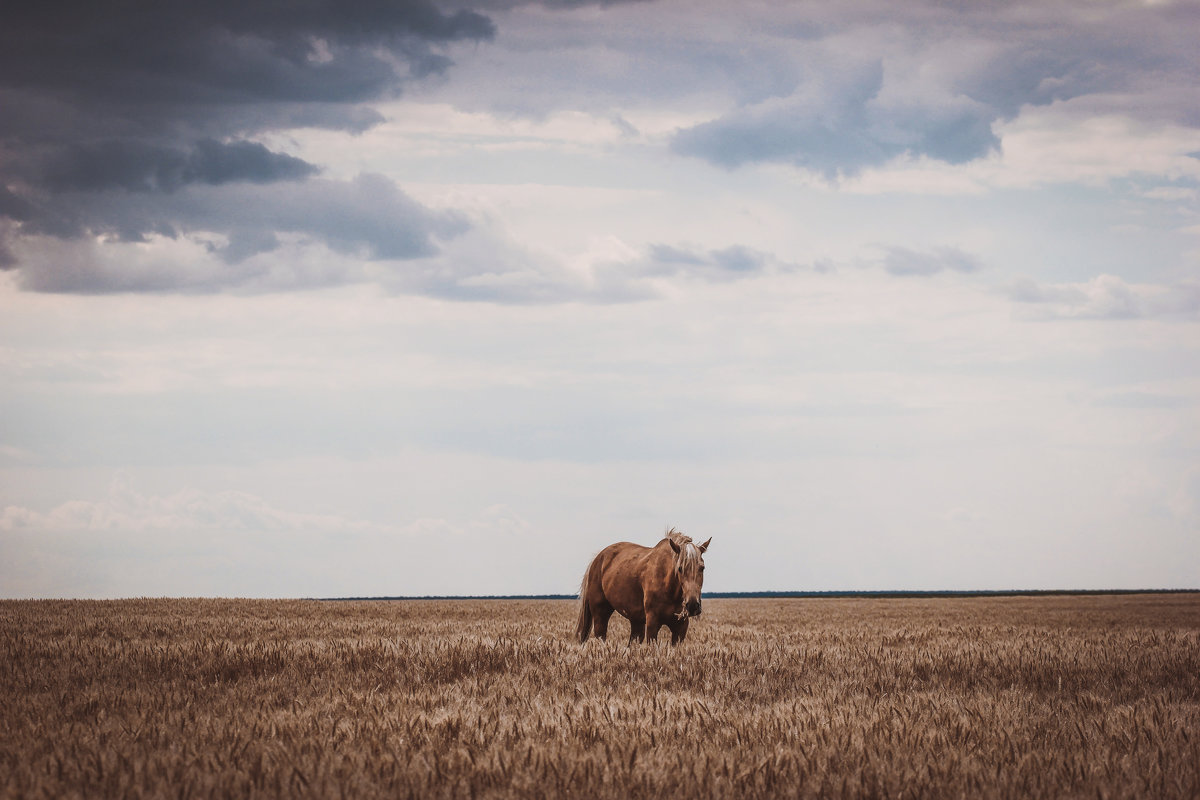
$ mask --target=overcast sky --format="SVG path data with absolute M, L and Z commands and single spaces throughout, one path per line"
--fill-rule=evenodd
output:
M 114 14 L 101 3 L 68 0 L 5 10 L 0 52 L 0 597 L 417 595 L 574 592 L 590 555 L 615 540 L 653 544 L 670 525 L 712 541 L 706 590 L 762 590 L 1200 587 L 1200 3 L 1188 2 L 609 2 L 242 0 L 182 4 L 135 0 Z

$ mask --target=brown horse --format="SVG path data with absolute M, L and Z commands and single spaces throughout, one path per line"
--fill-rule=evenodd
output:
M 592 632 L 600 640 L 606 639 L 608 623 L 614 611 L 629 619 L 631 625 L 630 644 L 647 638 L 655 642 L 661 626 L 666 625 L 672 631 L 672 645 L 685 640 L 690 616 L 700 616 L 704 565 L 703 556 L 712 538 L 697 546 L 691 538 L 673 529 L 652 549 L 629 542 L 616 543 L 605 548 L 593 559 L 584 576 L 580 591 L 580 606 L 576 634 L 582 644 Z

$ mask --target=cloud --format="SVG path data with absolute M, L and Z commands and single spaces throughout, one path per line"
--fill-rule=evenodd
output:
M 0 588 L 9 596 L 97 597 L 158 595 L 257 596 L 341 596 L 511 592 L 514 574 L 526 582 L 544 573 L 544 564 L 502 571 L 493 581 L 481 580 L 516 542 L 528 542 L 538 532 L 518 511 L 502 504 L 475 506 L 455 518 L 427 516 L 386 523 L 335 513 L 315 513 L 283 507 L 251 492 L 186 489 L 164 494 L 138 492 L 122 474 L 101 499 L 71 500 L 45 510 L 14 504 L 0 508 L 0 532 L 7 556 L 0 565 Z M 428 563 L 459 563 L 459 579 L 427 569 Z
M 771 254 L 739 244 L 713 249 L 698 249 L 660 244 L 654 244 L 648 247 L 641 271 L 646 276 L 677 276 L 718 282 L 760 275 L 783 265 Z
M 884 86 L 884 68 L 881 60 L 848 67 L 845 72 L 821 76 L 810 89 L 784 101 L 771 100 L 677 132 L 670 144 L 675 153 L 703 158 L 718 165 L 730 168 L 761 161 L 785 162 L 821 174 L 830 179 L 855 174 L 864 167 L 881 165 L 901 155 L 926 156 L 956 165 L 982 157 L 999 147 L 999 141 L 991 129 L 992 114 L 983 106 L 963 97 L 939 103 L 893 103 L 880 96 Z
M 1148 319 L 1168 319 L 1193 320 L 1200 319 L 1200 285 L 1189 283 L 1170 285 L 1130 284 L 1114 275 L 1100 275 L 1085 283 L 1045 284 L 1026 277 L 1013 283 L 1004 289 L 1009 299 L 1032 308 L 1031 316 L 1038 319 L 1090 319 L 1097 320 Z
M 436 255 L 378 277 L 383 286 L 396 293 L 417 294 L 450 300 L 515 305 L 536 305 L 570 302 L 602 302 L 616 299 L 612 293 L 596 285 L 585 271 L 572 271 L 557 257 L 511 239 L 501 231 L 491 228 L 479 228 L 473 230 Z
M 56 207 L 56 218 L 31 221 L 17 247 L 14 269 L 22 289 L 61 293 L 167 292 L 186 293 L 286 291 L 373 281 L 391 292 L 465 301 L 519 304 L 635 302 L 660 296 L 666 282 L 725 283 L 800 269 L 771 253 L 738 243 L 712 248 L 654 243 L 639 250 L 618 242 L 571 260 L 516 240 L 487 220 L 424 207 L 382 175 L 362 174 L 347 182 L 316 178 L 289 184 L 244 182 L 234 185 L 192 185 L 175 192 L 63 192 Z M 968 257 L 952 253 L 931 256 L 948 262 Z
M 193 4 L 135 0 L 115 9 L 82 2 L 28 4 L 7 13 L 0 35 L 0 92 L 7 111 L 0 123 L 0 134 L 8 147 L 18 147 L 25 137 L 37 134 L 42 148 L 67 147 L 92 140 L 173 141 L 187 135 L 220 139 L 306 124 L 357 130 L 379 118 L 356 104 L 395 94 L 409 79 L 443 71 L 452 63 L 441 48 L 457 40 L 481 41 L 493 38 L 496 28 L 487 17 L 464 9 L 447 15 L 425 0 L 383 4 L 362 0 L 320 0 L 283 6 L 263 0 Z
M 338 251 L 361 250 L 369 258 L 411 258 L 429 254 L 433 237 L 446 233 L 445 219 L 405 197 L 385 179 L 312 182 L 321 166 L 265 146 L 254 137 L 307 125 L 360 132 L 383 119 L 367 102 L 393 97 L 412 81 L 444 72 L 452 63 L 447 50 L 454 42 L 491 40 L 496 30 L 490 19 L 472 10 L 444 11 L 426 0 L 381 4 L 365 0 L 319 0 L 282 6 L 265 0 L 170 3 L 135 0 L 116 9 L 88 3 L 25 4 L 6 13 L 0 37 L 0 207 L 0 266 L 20 268 L 23 286 L 61 291 L 101 291 L 112 285 L 138 290 L 142 283 L 63 280 L 63 269 L 46 255 L 44 238 L 85 241 L 74 253 L 100 253 L 106 241 L 131 242 L 203 232 L 228 239 L 216 252 L 231 265 L 277 247 L 280 235 L 300 232 Z M 245 190 L 247 185 L 266 187 L 289 184 L 289 194 Z M 170 278 L 151 285 L 170 287 Z
M 148 495 L 137 492 L 123 479 L 114 482 L 106 499 L 98 501 L 78 500 L 69 501 L 44 512 L 20 506 L 6 506 L 0 514 L 0 531 L 10 532 L 23 530 L 48 531 L 154 531 L 174 534 L 213 531 L 228 532 L 237 531 L 303 533 L 307 531 L 338 532 L 371 532 L 381 529 L 373 523 L 326 514 L 301 513 L 277 508 L 261 498 L 245 492 L 231 491 L 208 493 L 190 489 L 163 496 Z
M 55 158 L 42 169 L 41 184 L 52 192 L 121 189 L 132 192 L 173 192 L 192 183 L 214 185 L 242 181 L 261 183 L 302 180 L 319 172 L 318 168 L 298 158 L 270 151 L 262 144 L 243 141 L 227 144 L 205 138 L 188 150 L 124 140 L 77 144 L 55 154 Z
M 929 252 L 919 252 L 900 247 L 889 247 L 883 261 L 883 268 L 890 274 L 903 277 L 912 276 L 928 276 L 947 271 L 965 273 L 976 272 L 980 267 L 978 259 L 954 247 L 942 247 Z
M 738 244 L 711 249 L 655 244 L 638 251 L 617 240 L 598 243 L 595 249 L 571 262 L 509 239 L 500 230 L 477 226 L 435 255 L 376 278 L 394 292 L 419 294 L 456 300 L 520 305 L 574 302 L 597 304 L 636 302 L 661 297 L 664 283 L 676 280 L 719 283 L 757 277 L 794 268 L 769 253 Z
M 200 186 L 174 193 L 77 193 L 60 196 L 52 226 L 41 239 L 27 236 L 20 244 L 36 253 L 36 258 L 23 258 L 15 267 L 23 289 L 65 293 L 96 293 L 142 291 L 210 292 L 225 289 L 274 290 L 301 289 L 363 281 L 369 264 L 426 258 L 438 252 L 440 242 L 461 235 L 470 225 L 461 214 L 429 210 L 402 192 L 389 178 L 365 173 L 350 181 L 310 180 L 294 185 L 277 185 Z M 92 237 L 60 242 L 54 235 L 85 230 L 94 236 L 110 237 L 112 241 L 98 243 Z M 317 244 L 336 255 L 315 259 L 295 250 Z M 259 257 L 278 251 L 290 242 L 287 259 Z M 149 242 L 157 246 L 148 250 L 119 246 Z M 41 230 L 41 222 L 28 226 L 29 231 Z
M 1078 98 L 1093 98 L 1100 114 L 1124 113 L 1161 124 L 1200 125 L 1192 98 L 1198 71 L 1188 30 L 1194 30 L 1195 12 L 1181 7 L 1086 7 L 1069 4 L 1026 8 L 1024 13 L 1001 13 L 998 6 L 983 4 L 953 9 L 917 4 L 889 8 L 881 25 L 859 5 L 823 12 L 812 8 L 795 14 L 811 24 L 792 26 L 797 43 L 792 58 L 801 76 L 792 88 L 754 101 L 742 101 L 709 121 L 680 128 L 669 143 L 675 152 L 727 168 L 762 162 L 783 163 L 835 180 L 899 159 L 928 159 L 954 165 L 980 160 L 1001 149 L 996 124 L 1014 119 L 1025 109 Z M 749 47 L 770 48 L 771 41 L 752 37 Z
M 61 92 L 77 101 L 98 105 L 120 102 L 134 107 L 117 112 L 123 116 L 164 121 L 163 106 L 291 101 L 344 102 L 371 98 L 392 87 L 399 64 L 415 75 L 443 69 L 450 63 L 433 49 L 437 44 L 461 40 L 486 40 L 494 37 L 495 25 L 483 15 L 464 9 L 448 15 L 426 0 L 384 4 L 363 0 L 319 0 L 283 5 L 261 0 L 181 4 L 136 0 L 115 10 L 78 0 L 50 5 L 28 4 L 9 11 L 0 38 L 0 70 L 8 87 Z M 378 51 L 382 46 L 400 63 Z
M 477 8 L 482 8 L 490 10 L 509 10 L 523 6 L 536 5 L 549 9 L 566 11 L 594 6 L 607 7 L 627 4 L 652 2 L 652 0 L 471 0 L 464 2 L 457 0 L 451 0 L 446 5 L 450 7 Z
M 1196 398 L 1188 396 L 1151 391 L 1134 391 L 1105 392 L 1100 394 L 1092 401 L 1093 405 L 1100 407 L 1134 409 L 1181 409 L 1194 408 L 1197 404 Z

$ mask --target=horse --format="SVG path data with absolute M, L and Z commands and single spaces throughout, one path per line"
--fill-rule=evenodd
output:
M 703 557 L 712 539 L 698 545 L 689 537 L 672 528 L 655 547 L 647 547 L 629 542 L 613 543 L 599 552 L 591 562 L 582 579 L 576 635 L 581 644 L 586 642 L 590 634 L 601 640 L 606 640 L 609 619 L 614 611 L 631 621 L 630 644 L 648 639 L 654 643 L 663 624 L 671 630 L 673 646 L 686 638 L 690 617 L 699 617 L 702 611 L 701 596 L 704 567 Z

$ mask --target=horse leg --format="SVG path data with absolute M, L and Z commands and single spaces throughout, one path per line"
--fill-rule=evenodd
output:
M 644 620 L 630 619 L 631 629 L 629 643 L 631 645 L 643 641 L 645 637 L 646 624 Z
M 609 620 L 613 612 L 613 607 L 606 604 L 593 608 L 593 631 L 595 638 L 602 640 L 606 640 L 607 631 Z
M 657 642 L 657 638 L 659 631 L 664 622 L 656 616 L 648 615 L 646 622 L 646 642 Z
M 687 618 L 669 624 L 672 634 L 672 645 L 677 645 L 685 640 L 688 629 L 689 621 Z

